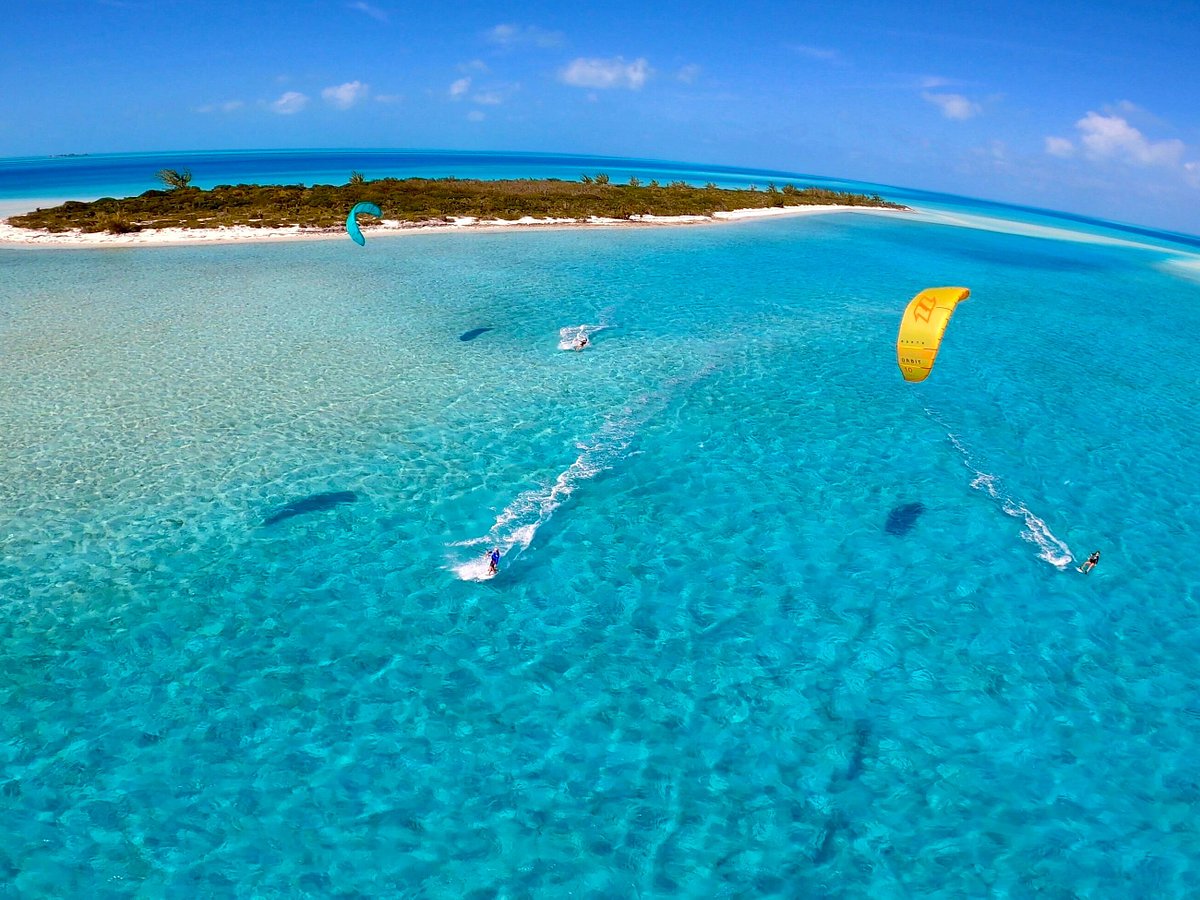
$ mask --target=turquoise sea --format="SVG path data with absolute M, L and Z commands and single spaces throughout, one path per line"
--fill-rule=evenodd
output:
M 1200 892 L 1200 414 L 1200 240 L 952 197 L 861 185 L 928 211 L 908 217 L 845 213 L 694 227 L 546 230 L 198 247 L 0 250 L 0 897 L 1190 897 Z M 156 156 L 0 161 L 0 199 L 84 197 L 149 189 L 156 169 L 190 164 L 199 182 L 345 180 L 325 173 L 486 175 L 610 173 L 766 186 L 789 176 L 643 161 L 434 154 L 377 159 L 314 154 L 242 154 L 211 176 L 198 157 Z M 968 285 L 929 381 L 905 384 L 894 360 L 899 316 L 914 293 L 929 285 Z M 495 579 L 476 581 L 491 546 L 504 553 Z M 584 353 L 558 349 L 583 329 L 592 339 Z M 1074 568 L 1097 548 L 1101 564 L 1087 577 Z

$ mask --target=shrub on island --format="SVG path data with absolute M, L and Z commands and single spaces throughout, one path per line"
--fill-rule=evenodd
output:
M 510 220 L 547 217 L 585 219 L 591 216 L 622 219 L 637 215 L 674 216 L 709 216 L 716 212 L 779 206 L 835 205 L 904 208 L 879 197 L 787 184 L 781 190 L 773 183 L 765 190 L 720 188 L 710 181 L 703 189 L 678 180 L 664 187 L 655 182 L 644 185 L 635 176 L 625 185 L 614 185 L 603 172 L 577 182 L 552 179 L 483 180 L 450 178 L 360 179 L 356 171 L 345 185 L 221 185 L 206 191 L 191 186 L 189 173 L 173 173 L 174 186 L 119 200 L 108 196 L 89 203 L 76 201 L 10 218 L 12 226 L 58 232 L 75 229 L 86 232 L 115 231 L 121 233 L 148 228 L 209 228 L 232 226 L 335 228 L 343 224 L 348 210 L 359 201 L 378 203 L 387 219 L 416 223 L 459 217 Z

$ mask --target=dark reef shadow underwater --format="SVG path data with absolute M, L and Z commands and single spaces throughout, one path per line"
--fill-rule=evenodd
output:
M 287 504 L 263 520 L 262 526 L 269 526 L 293 517 L 307 513 L 327 510 L 342 504 L 356 502 L 358 498 L 354 492 L 346 491 L 338 491 L 315 494 Z
M 889 513 L 885 525 L 885 530 L 888 534 L 903 536 L 912 530 L 921 515 L 925 510 L 925 505 L 917 501 L 895 506 Z

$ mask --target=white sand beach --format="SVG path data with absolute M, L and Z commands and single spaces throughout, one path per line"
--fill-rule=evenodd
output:
M 398 235 L 461 232 L 499 232 L 521 229 L 617 227 L 621 228 L 696 225 L 736 222 L 766 217 L 808 215 L 851 212 L 889 215 L 912 214 L 913 210 L 855 206 L 821 205 L 735 210 L 711 215 L 665 216 L 642 215 L 624 219 L 592 217 L 586 219 L 524 217 L 517 220 L 483 220 L 472 217 L 454 217 L 448 222 L 411 223 L 385 219 L 379 225 L 363 228 L 364 235 L 370 239 Z M 296 226 L 269 228 L 238 226 L 203 229 L 170 228 L 145 230 L 124 234 L 73 231 L 54 233 L 16 227 L 3 220 L 0 224 L 0 246 L 79 248 L 235 243 L 254 241 L 281 241 L 346 239 L 343 227 L 303 228 Z

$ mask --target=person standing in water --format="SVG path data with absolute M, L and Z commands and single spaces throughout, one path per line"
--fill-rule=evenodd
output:
M 500 552 L 498 546 L 491 551 L 489 555 L 489 574 L 493 575 L 497 573 L 498 569 L 498 565 L 500 558 Z
M 580 351 L 586 347 L 589 343 L 588 339 L 586 335 L 581 335 L 576 341 L 574 347 L 575 351 Z
M 1081 573 L 1088 574 L 1097 565 L 1100 558 L 1100 551 L 1094 551 L 1078 569 Z

